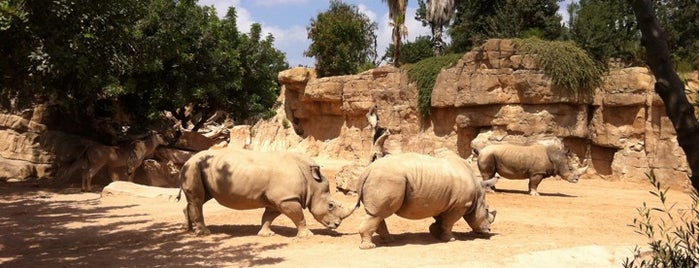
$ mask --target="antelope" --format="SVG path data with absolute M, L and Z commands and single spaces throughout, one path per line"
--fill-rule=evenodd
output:
M 153 153 L 158 146 L 167 144 L 159 133 L 151 133 L 148 137 L 143 140 L 136 140 L 129 143 L 116 146 L 110 146 L 99 144 L 92 144 L 87 146 L 82 156 L 84 159 L 82 167 L 82 191 L 91 191 L 91 182 L 94 176 L 105 166 L 109 168 L 126 167 L 127 171 L 127 177 L 128 181 L 133 181 L 133 174 L 136 168 L 140 166 L 145 158 Z

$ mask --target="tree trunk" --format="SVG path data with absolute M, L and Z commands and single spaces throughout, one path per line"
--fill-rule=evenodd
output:
M 694 112 L 694 108 L 687 98 L 684 92 L 685 86 L 675 71 L 664 31 L 660 26 L 655 16 L 652 1 L 648 0 L 629 0 L 638 22 L 642 35 L 642 45 L 646 47 L 647 62 L 656 79 L 655 90 L 664 102 L 666 108 L 666 112 L 676 131 L 678 143 L 685 153 L 692 174 L 690 180 L 695 190 L 699 191 L 699 124 Z

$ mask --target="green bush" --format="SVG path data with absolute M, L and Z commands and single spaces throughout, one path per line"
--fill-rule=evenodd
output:
M 439 57 L 433 57 L 425 59 L 413 64 L 404 65 L 405 68 L 411 81 L 416 82 L 419 91 L 418 102 L 418 108 L 422 115 L 426 117 L 430 115 L 431 101 L 431 96 L 435 83 L 437 77 L 443 68 L 448 68 L 456 64 L 463 54 L 449 54 Z
M 536 38 L 529 38 L 527 39 L 513 39 L 513 43 L 524 53 L 534 55 L 545 74 L 555 84 L 576 92 L 580 90 L 590 91 L 601 84 L 604 71 L 603 67 L 598 63 L 592 59 L 586 51 L 580 48 L 572 42 L 566 41 L 547 41 Z
M 644 202 L 642 207 L 637 209 L 640 218 L 634 218 L 633 225 L 635 232 L 648 238 L 651 256 L 643 259 L 640 249 L 636 247 L 633 260 L 627 259 L 623 262 L 623 267 L 696 267 L 699 262 L 699 196 L 695 189 L 690 195 L 692 202 L 691 206 L 686 209 L 675 208 L 676 202 L 668 206 L 667 199 L 668 188 L 662 189 L 660 182 L 656 178 L 653 172 L 648 176 L 650 182 L 655 188 L 649 192 L 661 201 L 661 207 L 650 207 Z

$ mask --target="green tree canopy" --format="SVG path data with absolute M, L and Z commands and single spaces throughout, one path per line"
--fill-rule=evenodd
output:
M 678 71 L 689 71 L 699 69 L 699 3 L 695 0 L 664 0 L 662 1 L 656 1 L 655 7 L 657 16 L 665 31 L 673 58 L 677 66 Z
M 457 11 L 452 26 L 449 31 L 452 41 L 451 47 L 453 52 L 464 52 L 469 50 L 474 46 L 489 38 L 508 38 L 537 37 L 548 40 L 556 40 L 562 38 L 565 32 L 561 22 L 561 17 L 557 13 L 559 0 L 498 0 L 494 1 L 484 0 L 474 1 L 456 1 L 456 7 Z
M 327 11 L 319 13 L 315 19 L 311 19 L 311 23 L 307 28 L 311 44 L 303 54 L 308 57 L 316 57 L 316 71 L 320 77 L 351 74 L 357 73 L 361 66 L 376 59 L 376 34 L 377 24 L 373 22 L 364 14 L 360 12 L 357 6 L 349 5 L 337 0 L 332 0 Z
M 625 1 L 586 0 L 582 0 L 576 3 L 572 3 L 568 10 L 571 15 L 569 23 L 570 31 L 570 38 L 582 48 L 589 52 L 597 61 L 604 63 L 611 58 L 621 58 L 624 62 L 639 64 L 642 59 L 642 52 L 639 44 L 640 36 L 640 32 L 638 31 L 633 12 Z
M 20 109 L 29 105 L 38 98 L 61 104 L 76 111 L 88 110 L 100 101 L 111 100 L 119 104 L 132 117 L 128 124 L 139 125 L 167 110 L 183 121 L 188 120 L 184 106 L 194 107 L 196 112 L 210 113 L 217 110 L 227 111 L 238 121 L 269 115 L 279 90 L 276 80 L 277 72 L 288 68 L 284 54 L 273 47 L 274 38 L 270 35 L 263 39 L 259 25 L 253 25 L 247 35 L 237 30 L 235 9 L 229 9 L 226 17 L 219 20 L 213 7 L 199 6 L 196 0 L 129 0 L 119 1 L 59 0 L 53 1 L 11 0 L 0 3 L 0 52 L 7 56 L 0 59 L 0 87 L 4 109 Z

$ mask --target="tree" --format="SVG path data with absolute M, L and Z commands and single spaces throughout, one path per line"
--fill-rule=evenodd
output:
M 241 35 L 239 52 L 241 57 L 242 67 L 242 86 L 243 94 L 236 97 L 241 100 L 247 100 L 241 109 L 230 111 L 236 118 L 244 118 L 257 119 L 257 117 L 268 117 L 272 115 L 269 108 L 273 107 L 280 92 L 280 86 L 277 80 L 278 73 L 289 68 L 284 53 L 273 47 L 274 37 L 269 33 L 264 40 L 261 37 L 261 26 L 256 23 L 251 26 L 250 35 Z
M 308 36 L 312 43 L 304 53 L 305 57 L 316 57 L 316 70 L 320 77 L 339 75 L 354 74 L 358 72 L 361 66 L 375 58 L 376 51 L 375 46 L 377 24 L 373 22 L 364 14 L 360 12 L 357 6 L 349 5 L 337 0 L 331 0 L 329 10 L 318 14 L 316 18 L 311 20 L 310 26 L 307 27 Z
M 558 6 L 557 0 L 498 0 L 494 1 L 481 0 L 456 2 L 456 12 L 452 26 L 449 31 L 452 38 L 452 52 L 466 52 L 486 39 L 495 37 L 506 38 L 538 37 L 547 40 L 556 40 L 565 36 L 560 15 L 557 14 Z
M 688 100 L 684 92 L 685 86 L 674 69 L 672 58 L 666 36 L 658 20 L 655 16 L 653 1 L 649 0 L 626 0 L 631 4 L 640 29 L 642 34 L 641 44 L 646 47 L 646 54 L 647 62 L 656 79 L 655 90 L 664 102 L 667 114 L 673 125 L 677 134 L 678 143 L 685 153 L 691 172 L 690 180 L 695 190 L 699 191 L 699 124 L 694 112 L 694 108 Z
M 3 107 L 7 109 L 21 109 L 32 105 L 36 98 L 46 99 L 67 105 L 71 103 L 85 104 L 90 103 L 103 88 L 115 83 L 120 75 L 130 71 L 130 64 L 134 55 L 129 52 L 134 47 L 129 42 L 130 32 L 128 27 L 119 27 L 131 24 L 140 17 L 145 9 L 140 1 L 130 0 L 111 2 L 80 0 L 58 0 L 49 2 L 37 1 L 3 1 L 2 7 L 3 19 L 0 28 L 0 52 L 4 55 L 0 61 L 1 71 L 0 90 L 2 90 Z
M 410 63 L 415 63 L 420 61 L 424 59 L 436 56 L 434 53 L 433 47 L 432 38 L 428 36 L 418 36 L 414 41 L 403 44 L 401 57 L 399 60 L 399 64 L 402 65 Z M 390 59 L 388 60 L 393 61 L 392 56 L 395 48 L 393 44 L 390 44 L 385 53 L 384 57 Z
M 0 2 L 0 52 L 8 56 L 0 58 L 0 107 L 17 110 L 30 107 L 38 100 L 53 104 L 59 103 L 70 116 L 65 117 L 82 121 L 77 125 L 93 129 L 69 129 L 81 134 L 94 133 L 114 134 L 105 129 L 115 129 L 122 135 L 122 128 L 128 127 L 129 131 L 139 131 L 160 117 L 163 111 L 169 111 L 184 123 L 192 118 L 192 113 L 205 115 L 220 110 L 229 111 L 237 122 L 270 114 L 279 90 L 276 86 L 276 74 L 287 67 L 283 54 L 272 47 L 273 37 L 261 38 L 259 25 L 253 27 L 250 34 L 239 33 L 235 21 L 235 9 L 230 8 L 225 19 L 219 19 L 213 7 L 198 6 L 196 0 L 128 0 L 112 2 L 80 0 L 30 1 L 18 1 Z M 117 106 L 128 116 L 118 120 L 115 111 L 108 108 Z M 109 126 L 91 124 L 109 118 Z
M 392 33 L 392 42 L 394 46 L 394 50 L 393 61 L 394 66 L 399 66 L 400 50 L 402 41 L 402 37 L 407 35 L 407 28 L 405 25 L 405 16 L 407 5 L 407 0 L 381 0 L 388 4 L 389 12 L 389 17 L 392 21 L 393 30 Z
M 663 1 L 657 1 L 655 8 L 659 22 L 665 30 L 672 55 L 679 71 L 689 71 L 699 69 L 699 17 L 696 15 L 699 14 L 699 4 L 694 0 L 667 0 Z
M 570 38 L 574 41 L 581 47 L 586 50 L 598 61 L 606 65 L 607 60 L 611 58 L 618 58 L 628 64 L 637 65 L 642 59 L 640 46 L 637 44 L 640 37 L 632 11 L 626 2 L 620 1 L 590 0 L 582 0 L 568 8 L 571 15 L 569 24 L 570 28 Z
M 445 44 L 443 40 L 443 28 L 449 25 L 454 14 L 455 10 L 454 0 L 427 0 L 426 13 L 426 19 L 429 24 L 432 34 L 432 43 L 435 55 L 442 56 Z

